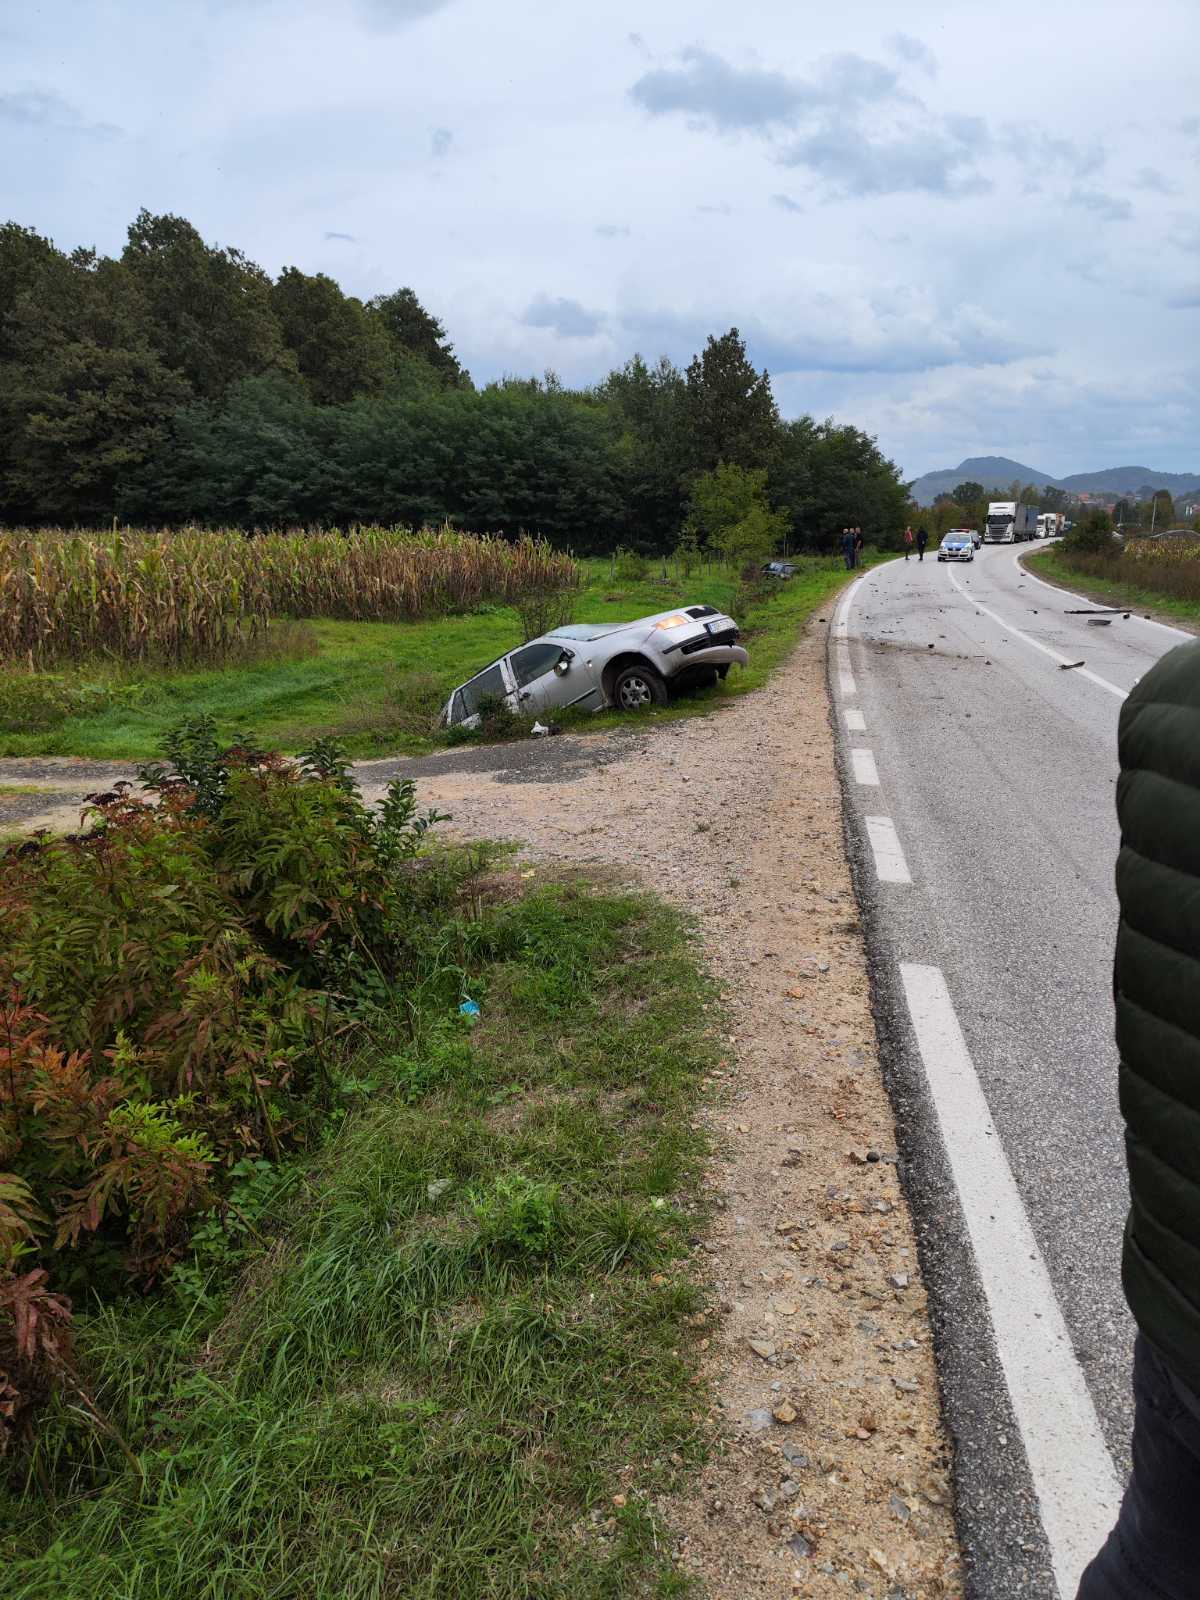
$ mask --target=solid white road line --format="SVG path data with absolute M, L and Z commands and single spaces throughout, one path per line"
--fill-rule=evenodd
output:
M 1075 599 L 1083 607 L 1094 605 L 1094 601 L 1041 579 L 1024 564 L 1022 556 L 1036 552 L 1020 551 L 1014 559 L 1014 565 L 1023 577 L 1033 581 L 1061 598 Z M 1194 638 L 1195 634 L 1141 615 L 1135 610 L 1131 610 L 1130 620 L 1173 634 L 1180 640 L 1188 640 Z
M 835 645 L 836 660 L 839 676 L 839 686 L 842 696 L 853 697 L 857 694 L 857 686 L 853 673 L 848 645 L 840 642 Z
M 872 750 L 861 748 L 852 748 L 850 753 L 855 780 L 860 785 L 875 787 L 880 787 L 880 779 Z
M 894 823 L 889 816 L 866 816 L 864 820 L 870 845 L 873 853 L 877 875 L 882 883 L 911 884 L 912 880 Z
M 1036 1490 L 1061 1600 L 1073 1600 L 1083 1569 L 1102 1544 L 1116 1516 L 1122 1494 L 1087 1385 L 972 1062 L 940 968 L 902 963 L 900 970 L 917 1042 L 988 1304 L 999 1356 Z
M 844 716 L 847 730 L 853 732 L 866 733 L 866 727 L 864 715 L 860 709 L 849 707 L 844 709 Z
M 1040 642 L 1009 622 L 965 590 L 948 568 L 947 574 L 953 587 L 978 610 L 988 616 L 1012 635 L 1062 665 L 1072 664 L 1072 657 L 1063 654 Z M 1127 697 L 1128 692 L 1085 667 L 1080 667 L 1073 675 L 1087 679 L 1122 700 Z

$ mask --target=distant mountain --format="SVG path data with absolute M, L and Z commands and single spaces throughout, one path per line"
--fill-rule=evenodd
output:
M 918 504 L 930 505 L 938 494 L 952 491 L 961 481 L 979 482 L 986 491 L 1006 489 L 1015 478 L 1025 484 L 1058 486 L 1072 492 L 1106 492 L 1134 494 L 1144 486 L 1169 489 L 1173 496 L 1200 492 L 1200 474 L 1170 473 L 1139 466 L 1119 467 L 1075 474 L 1059 478 L 1038 469 L 1002 456 L 966 458 L 955 468 L 928 472 L 914 482 L 911 494 Z

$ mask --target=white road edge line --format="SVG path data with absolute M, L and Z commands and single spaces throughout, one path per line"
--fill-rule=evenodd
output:
M 1023 576 L 1031 580 L 1060 597 L 1074 599 L 1084 606 L 1096 604 L 1088 598 L 1043 580 L 1024 565 L 1022 557 L 1036 551 L 1019 551 L 1014 560 L 1014 565 Z M 1183 640 L 1195 639 L 1196 634 L 1187 631 L 1142 615 L 1131 608 L 1131 620 L 1171 633 Z
M 881 785 L 873 751 L 868 749 L 857 747 L 851 749 L 850 754 L 855 781 L 862 786 L 877 787 Z
M 866 816 L 864 820 L 879 880 L 886 883 L 911 884 L 912 880 L 894 823 L 889 816 Z
M 979 611 L 986 615 L 1012 635 L 1062 665 L 1070 665 L 1073 659 L 1036 640 L 985 605 L 962 587 L 949 568 L 947 574 L 953 587 Z M 1127 698 L 1128 692 L 1085 667 L 1079 667 L 1075 675 L 1086 679 L 1122 700 Z
M 853 732 L 866 733 L 865 717 L 860 709 L 849 707 L 844 709 L 844 716 L 847 730 Z
M 1055 1294 L 962 1034 L 942 971 L 937 967 L 901 963 L 900 972 L 919 1049 L 990 1312 L 998 1353 L 1033 1479 L 1061 1600 L 1074 1600 L 1081 1574 L 1114 1524 L 1121 1497 L 1119 1481 Z

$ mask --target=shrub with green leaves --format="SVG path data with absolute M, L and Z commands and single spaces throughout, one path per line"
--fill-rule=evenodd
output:
M 319 744 L 298 765 L 264 753 L 247 737 L 222 747 L 210 722 L 184 724 L 168 741 L 171 769 L 157 765 L 141 774 L 159 804 L 130 797 L 127 785 L 93 799 L 90 827 L 79 836 L 36 839 L 0 852 L 0 1448 L 28 1428 L 32 1410 L 52 1383 L 70 1381 L 67 1292 L 108 1293 L 130 1278 L 154 1284 L 181 1258 L 198 1217 L 226 1206 L 233 1174 L 306 1143 L 336 1104 L 337 1039 L 351 1044 L 375 997 L 424 982 L 428 916 L 449 904 L 453 885 L 415 860 L 436 814 L 418 815 L 410 782 L 393 784 L 377 811 L 365 806 L 335 746 Z

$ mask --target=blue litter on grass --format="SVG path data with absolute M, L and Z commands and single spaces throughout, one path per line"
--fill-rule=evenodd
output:
M 459 1012 L 462 1015 L 474 1017 L 480 1015 L 480 1007 L 474 1000 L 468 999 L 460 1003 Z

